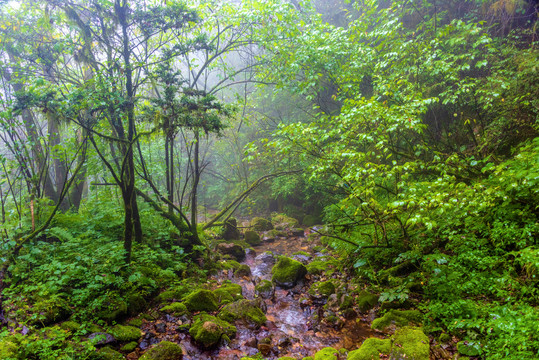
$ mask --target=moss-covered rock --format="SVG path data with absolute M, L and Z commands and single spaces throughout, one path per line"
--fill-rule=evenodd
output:
M 125 360 L 125 357 L 119 352 L 107 346 L 99 350 L 98 355 L 99 358 L 103 360 Z
M 298 227 L 290 229 L 291 236 L 302 237 L 305 235 L 305 230 L 302 228 L 296 228 Z
M 401 327 L 411 325 L 417 325 L 421 324 L 422 320 L 422 315 L 419 311 L 415 310 L 394 310 L 392 309 L 386 313 L 383 317 L 376 319 L 372 322 L 371 328 L 377 330 L 383 330 L 390 326 L 390 325 L 394 324 L 398 327 Z
M 393 338 L 393 344 L 391 352 L 391 358 L 402 358 L 418 360 L 429 360 L 430 347 L 428 338 L 421 329 L 409 327 L 405 327 L 397 330 Z
M 287 356 L 283 356 L 285 357 L 280 357 L 276 360 L 298 360 L 295 358 Z
M 461 341 L 457 343 L 457 350 L 461 355 L 470 356 L 480 356 L 481 354 L 481 348 L 479 343 L 475 342 L 463 341 Z
M 189 311 L 207 311 L 209 312 L 218 310 L 218 301 L 216 295 L 212 291 L 201 289 L 196 290 L 185 297 L 184 303 Z
M 287 237 L 287 233 L 286 232 L 282 230 L 272 229 L 265 234 L 275 239 L 276 238 L 283 238 Z
M 274 287 L 272 282 L 267 280 L 261 280 L 260 283 L 255 286 L 255 294 L 256 294 L 260 297 L 266 299 L 268 299 L 272 297 L 274 293 Z
M 271 217 L 271 221 L 275 228 L 280 228 L 280 229 L 297 227 L 299 225 L 299 221 L 296 219 L 285 214 L 276 213 L 272 213 Z
M 242 293 L 242 289 L 240 285 L 229 282 L 225 282 L 222 286 L 217 289 L 213 291 L 216 296 L 218 301 L 221 305 L 230 303 L 236 300 L 242 299 L 243 297 Z
M 115 339 L 121 342 L 125 342 L 136 341 L 143 335 L 140 329 L 132 326 L 116 325 L 109 329 L 109 333 L 113 335 Z
M 244 299 L 233 302 L 227 305 L 222 309 L 218 315 L 220 319 L 230 322 L 237 320 L 242 320 L 246 322 L 254 325 L 258 327 L 262 325 L 267 321 L 266 317 L 255 300 L 248 300 Z
M 18 347 L 16 343 L 5 339 L 1 341 L 0 342 L 0 359 L 18 358 L 17 357 L 17 351 Z
M 329 265 L 325 262 L 320 260 L 314 260 L 309 263 L 306 266 L 308 273 L 315 275 L 320 275 L 325 272 Z
M 259 235 L 256 231 L 251 230 L 247 230 L 244 236 L 247 243 L 252 246 L 257 246 L 261 244 L 261 239 Z
M 186 285 L 178 285 L 168 290 L 163 292 L 157 296 L 157 301 L 162 302 L 160 303 L 168 302 L 179 301 L 183 299 L 190 291 L 190 287 Z
M 237 221 L 236 219 L 231 217 L 224 222 L 222 233 L 223 239 L 227 240 L 228 241 L 234 240 L 238 240 L 240 236 L 240 232 L 237 226 Z
M 301 263 L 297 261 L 287 257 L 281 257 L 272 269 L 272 282 L 281 287 L 286 288 L 290 288 L 296 285 L 298 281 L 302 280 L 307 273 L 306 267 Z
M 183 354 L 181 347 L 177 344 L 172 342 L 166 341 L 162 341 L 153 347 L 146 351 L 138 360 L 179 360 L 182 358 Z
M 72 321 L 64 321 L 64 322 L 60 324 L 60 328 L 67 331 L 74 332 L 78 331 L 81 327 L 81 326 L 78 322 Z
M 235 260 L 229 260 L 225 261 L 222 261 L 218 263 L 219 267 L 224 270 L 234 270 L 238 269 L 241 265 L 240 263 Z
M 109 323 L 116 321 L 126 316 L 128 307 L 126 302 L 121 300 L 113 300 L 106 304 L 105 305 L 104 309 L 97 312 L 97 318 L 104 320 Z
M 223 320 L 207 314 L 201 314 L 194 318 L 193 324 L 189 330 L 190 335 L 194 338 L 197 343 L 207 348 L 217 345 L 223 337 L 231 338 L 235 336 L 237 330 L 236 327 Z
M 365 312 L 372 309 L 373 308 L 377 305 L 378 301 L 378 296 L 371 293 L 367 291 L 363 290 L 359 294 L 357 298 L 356 303 L 361 312 Z
M 251 221 L 250 225 L 253 231 L 263 231 L 272 230 L 273 228 L 271 221 L 261 217 L 256 217 L 251 220 Z
M 70 316 L 71 310 L 68 305 L 66 301 L 60 298 L 40 300 L 35 303 L 32 309 L 32 313 L 39 315 L 34 317 L 28 322 L 32 325 L 42 325 L 46 326 L 66 319 Z
M 132 326 L 139 328 L 141 327 L 143 322 L 141 318 L 134 318 L 127 322 L 127 325 Z
M 245 257 L 245 252 L 244 248 L 240 245 L 235 243 L 219 243 L 217 246 L 217 251 L 225 255 L 228 255 L 235 259 L 235 260 L 240 261 L 244 259 Z
M 127 296 L 127 311 L 128 315 L 133 316 L 137 315 L 145 309 L 147 305 L 147 303 L 143 296 L 139 293 L 135 292 L 131 293 Z
M 309 294 L 313 299 L 318 300 L 327 300 L 327 298 L 331 295 L 335 293 L 335 286 L 331 280 L 327 280 L 329 281 L 317 282 L 313 283 L 308 291 Z
M 326 347 L 317 352 L 314 356 L 314 360 L 339 360 L 339 352 L 337 349 L 330 347 Z
M 174 302 L 169 305 L 165 306 L 159 310 L 161 311 L 168 314 L 172 314 L 174 316 L 181 316 L 186 314 L 189 312 L 186 305 L 184 303 Z
M 376 360 L 380 359 L 380 354 L 389 355 L 391 351 L 391 339 L 367 338 L 363 343 L 359 349 L 349 352 L 348 355 L 347 360 Z
M 237 277 L 250 276 L 251 274 L 251 270 L 249 266 L 245 264 L 242 264 L 234 273 L 235 276 Z
M 135 341 L 131 341 L 133 342 L 130 342 L 121 347 L 120 350 L 122 352 L 129 353 L 135 350 L 138 345 L 139 344 Z

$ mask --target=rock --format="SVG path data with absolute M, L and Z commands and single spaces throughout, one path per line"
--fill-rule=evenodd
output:
M 255 257 L 255 266 L 252 272 L 253 277 L 261 277 L 270 274 L 272 268 L 275 263 L 275 258 L 271 252 L 265 252 Z
M 225 240 L 229 241 L 234 240 L 238 240 L 240 236 L 240 232 L 237 227 L 237 220 L 234 218 L 230 218 L 224 222 L 223 230 L 223 234 L 222 235 Z
M 259 340 L 257 348 L 263 356 L 267 356 L 271 353 L 272 347 L 272 343 L 271 338 L 267 337 L 260 340 Z
M 109 347 L 104 347 L 103 349 L 99 350 L 98 355 L 100 359 L 105 360 L 124 360 L 125 358 L 122 354 L 115 350 Z
M 329 281 L 317 282 L 313 283 L 310 288 L 308 292 L 313 301 L 319 303 L 326 303 L 329 296 L 335 293 L 335 287 L 332 281 L 328 280 Z
M 405 327 L 397 330 L 393 338 L 393 345 L 391 351 L 391 358 L 399 359 L 429 360 L 430 346 L 428 338 L 421 329 L 408 327 Z
M 166 323 L 160 322 L 155 324 L 155 331 L 158 333 L 165 333 L 166 331 Z
M 370 292 L 364 290 L 359 293 L 356 302 L 361 312 L 366 312 L 374 308 L 378 302 L 378 296 L 370 293 Z
M 33 314 L 38 314 L 38 316 L 34 316 L 29 319 L 28 323 L 31 325 L 41 325 L 46 326 L 66 319 L 71 315 L 71 310 L 68 305 L 66 301 L 60 298 L 52 299 L 40 300 L 35 303 L 31 310 Z
M 136 292 L 133 292 L 127 296 L 127 314 L 131 316 L 135 316 L 141 312 L 145 309 L 147 305 L 146 301 L 142 295 Z
M 265 324 L 267 320 L 263 312 L 255 300 L 248 300 L 244 299 L 228 304 L 222 309 L 218 315 L 220 319 L 230 322 L 237 320 L 241 320 L 250 324 L 254 325 L 255 327 L 259 327 Z
M 229 338 L 234 337 L 237 331 L 236 327 L 223 320 L 207 314 L 202 314 L 195 317 L 193 324 L 189 330 L 189 334 L 194 338 L 196 342 L 205 347 L 208 348 L 212 347 L 218 344 L 223 337 Z
M 367 338 L 363 343 L 359 349 L 349 352 L 348 355 L 347 360 L 366 360 L 379 359 L 381 354 L 385 355 L 389 355 L 391 351 L 391 339 Z
M 216 296 L 218 301 L 220 305 L 224 305 L 243 298 L 241 286 L 230 282 L 227 282 L 217 289 L 213 291 Z
M 294 228 L 290 229 L 291 236 L 303 237 L 304 235 L 304 229 L 300 228 Z
M 247 276 L 245 277 L 247 277 L 251 275 L 251 270 L 249 266 L 244 264 L 243 264 L 234 272 L 234 276 L 239 277 Z
M 273 227 L 272 223 L 268 220 L 264 218 L 260 217 L 256 217 L 251 220 L 251 221 L 250 225 L 253 230 L 261 232 L 262 231 L 272 230 L 274 228 Z
M 163 292 L 157 296 L 157 300 L 162 303 L 165 302 L 169 302 L 182 300 L 190 291 L 190 288 L 186 285 L 180 285 Z
M 66 330 L 72 332 L 76 332 L 81 326 L 80 324 L 74 321 L 64 321 L 60 326 L 61 329 Z
M 172 342 L 166 341 L 162 341 L 153 347 L 146 351 L 138 360 L 181 360 L 183 355 L 181 347 L 177 344 Z
M 271 213 L 271 221 L 275 228 L 285 229 L 286 228 L 293 228 L 298 226 L 299 222 L 298 220 L 292 217 L 288 216 L 284 214 L 275 213 Z
M 115 339 L 121 342 L 126 342 L 135 341 L 139 339 L 142 335 L 141 329 L 134 327 L 130 326 L 118 325 L 114 325 L 108 332 L 113 335 Z
M 234 260 L 229 260 L 225 261 L 222 261 L 218 263 L 219 267 L 224 270 L 235 270 L 241 266 L 242 265 L 238 262 Z
M 251 230 L 247 230 L 244 236 L 245 240 L 249 245 L 254 246 L 260 245 L 262 243 L 261 239 L 259 235 L 256 231 Z
M 187 296 L 184 300 L 185 305 L 189 311 L 207 311 L 209 312 L 218 310 L 218 301 L 216 295 L 212 291 L 201 289 L 194 291 Z
M 297 261 L 286 257 L 281 257 L 277 263 L 272 270 L 273 275 L 272 277 L 272 281 L 279 286 L 285 288 L 290 288 L 296 285 L 298 281 L 302 280 L 307 273 L 307 269 L 304 265 Z
M 259 284 L 255 286 L 255 294 L 256 294 L 260 297 L 266 299 L 272 298 L 274 294 L 274 288 L 272 282 L 267 280 L 262 280 Z
M 160 309 L 160 311 L 168 314 L 171 314 L 175 316 L 179 316 L 187 314 L 189 312 L 186 305 L 182 303 L 176 302 L 174 302 L 169 305 L 165 306 L 164 307 Z
M 461 355 L 470 356 L 480 356 L 481 354 L 481 347 L 479 343 L 475 342 L 463 341 L 461 341 L 457 343 L 457 350 Z
M 129 353 L 135 350 L 138 345 L 139 344 L 135 341 L 131 342 L 128 342 L 130 343 L 126 344 L 120 348 L 120 351 L 127 353 Z
M 376 330 L 380 330 L 382 331 L 394 323 L 398 327 L 409 326 L 407 325 L 417 324 L 415 325 L 421 324 L 423 316 L 419 311 L 415 310 L 393 310 L 393 309 L 388 312 L 382 317 L 374 320 L 372 323 L 371 328 Z
M 217 246 L 217 251 L 225 255 L 229 255 L 238 261 L 242 261 L 245 257 L 245 250 L 239 244 L 231 243 L 219 243 Z
M 314 360 L 339 360 L 339 352 L 337 349 L 330 347 L 326 347 L 317 352 L 314 356 Z
M 89 335 L 88 338 L 92 344 L 96 346 L 110 344 L 116 342 L 116 339 L 111 334 L 102 332 L 96 332 Z
M 109 323 L 119 320 L 127 315 L 127 303 L 121 300 L 113 300 L 103 305 L 103 310 L 97 312 L 97 318 L 104 320 Z

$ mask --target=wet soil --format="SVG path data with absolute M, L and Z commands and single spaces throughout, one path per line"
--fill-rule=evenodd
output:
M 272 297 L 262 300 L 267 319 L 266 324 L 258 329 L 240 322 L 235 323 L 238 330 L 235 338 L 228 343 L 223 343 L 216 349 L 208 350 L 202 349 L 195 343 L 182 325 L 189 320 L 185 318 L 177 318 L 167 315 L 155 321 L 144 321 L 142 327 L 144 335 L 136 351 L 128 355 L 127 359 L 136 359 L 146 349 L 153 344 L 165 340 L 172 341 L 180 344 L 184 351 L 184 360 L 207 359 L 235 360 L 262 352 L 265 359 L 276 359 L 283 356 L 291 356 L 299 359 L 313 354 L 318 350 L 329 346 L 351 350 L 358 348 L 364 339 L 374 336 L 381 336 L 370 329 L 370 317 L 366 314 L 360 314 L 356 311 L 349 312 L 346 317 L 335 308 L 328 307 L 324 308 L 324 302 L 312 301 L 307 292 L 310 285 L 315 281 L 327 279 L 324 275 L 319 276 L 307 275 L 306 279 L 291 289 L 281 289 L 277 287 Z M 251 276 L 236 278 L 231 270 L 224 270 L 215 275 L 213 279 L 217 284 L 227 280 L 242 285 L 244 298 L 255 299 L 255 284 L 262 280 L 271 280 L 271 269 L 277 255 L 287 255 L 306 264 L 317 258 L 331 256 L 326 253 L 317 253 L 313 249 L 318 243 L 303 236 L 288 236 L 284 238 L 278 238 L 272 241 L 266 241 L 252 250 L 247 250 L 246 257 L 243 262 L 251 268 Z M 336 272 L 331 276 L 342 282 L 346 281 L 343 274 Z M 325 321 L 330 316 L 333 321 Z

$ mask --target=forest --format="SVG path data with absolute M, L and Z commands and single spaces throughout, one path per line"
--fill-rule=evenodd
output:
M 375 359 L 454 360 L 539 359 L 539 2 L 529 0 L 0 0 L 0 359 L 183 360 L 371 360 Z

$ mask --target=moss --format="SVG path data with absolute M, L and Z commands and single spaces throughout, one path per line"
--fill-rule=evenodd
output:
M 251 230 L 247 230 L 245 233 L 244 237 L 246 242 L 250 245 L 252 246 L 256 246 L 261 244 L 261 239 L 259 235 L 256 231 Z
M 359 293 L 356 302 L 361 312 L 365 312 L 373 308 L 378 302 L 378 296 L 371 293 L 367 291 L 364 290 Z
M 183 353 L 181 347 L 177 344 L 172 342 L 166 341 L 162 341 L 153 347 L 146 351 L 138 360 L 181 360 Z
M 185 298 L 184 302 L 186 306 L 189 311 L 216 311 L 218 308 L 218 303 L 216 295 L 212 291 L 206 290 L 200 289 L 202 290 L 197 290 L 191 293 Z
M 107 303 L 106 308 L 98 312 L 97 315 L 98 318 L 104 320 L 109 323 L 110 323 L 124 317 L 127 313 L 127 306 L 126 302 L 119 300 L 112 300 L 108 305 Z
M 179 316 L 187 314 L 188 312 L 187 306 L 185 304 L 177 302 L 175 302 L 160 309 L 160 311 L 165 312 L 163 313 L 171 314 L 175 316 Z
M 286 356 L 282 357 L 281 357 L 276 360 L 297 360 L 297 359 L 292 357 Z
M 282 237 L 282 238 L 287 237 L 287 233 L 285 231 L 274 229 L 273 229 L 269 231 L 267 235 L 268 235 L 273 238 Z
M 243 247 L 239 244 L 235 243 L 229 243 L 223 242 L 218 244 L 216 250 L 222 254 L 227 255 L 236 260 L 239 261 L 243 260 L 245 257 L 245 251 Z
M 308 292 L 312 297 L 319 298 L 324 298 L 326 299 L 331 295 L 335 293 L 335 286 L 331 280 L 327 280 L 329 281 L 317 282 L 312 284 Z
M 309 356 L 302 358 L 302 360 L 314 360 L 314 358 L 310 356 Z
M 227 282 L 223 283 L 219 289 L 227 291 L 233 298 L 234 300 L 238 300 L 243 298 L 242 289 L 241 285 L 233 283 L 227 281 Z
M 457 350 L 459 354 L 467 356 L 477 356 L 481 355 L 481 351 L 480 344 L 476 342 L 461 341 L 457 343 Z
M 339 360 L 339 355 L 338 357 L 339 351 L 336 349 L 331 347 L 327 347 L 317 352 L 314 356 L 314 360 Z
M 142 335 L 141 330 L 133 326 L 115 325 L 108 332 L 113 335 L 115 339 L 121 342 L 128 342 L 138 340 Z
M 147 303 L 143 296 L 138 293 L 134 292 L 130 294 L 129 294 L 127 298 L 127 311 L 128 315 L 133 316 L 138 314 L 143 311 L 146 307 Z
M 258 217 L 256 217 L 252 219 L 250 224 L 252 229 L 255 231 L 264 231 L 271 230 L 274 228 L 273 227 L 272 223 L 268 220 L 264 218 Z
M 353 297 L 348 294 L 342 294 L 342 295 L 338 297 L 339 309 L 341 310 L 345 310 L 350 309 L 353 307 L 354 303 Z
M 328 266 L 326 262 L 319 260 L 315 260 L 306 265 L 307 270 L 310 274 L 317 275 L 321 275 L 326 270 Z
M 193 324 L 189 330 L 190 335 L 194 338 L 196 342 L 207 348 L 217 345 L 224 336 L 226 336 L 230 338 L 235 336 L 237 330 L 236 327 L 223 320 L 207 314 L 202 314 L 194 318 Z
M 267 319 L 255 300 L 239 300 L 230 304 L 226 305 L 221 311 L 218 316 L 221 319 L 230 322 L 237 320 L 243 320 L 259 327 L 260 326 L 266 323 Z
M 349 352 L 347 360 L 376 360 L 380 359 L 380 354 L 389 355 L 391 351 L 391 339 L 367 338 L 363 343 L 359 349 Z
M 393 338 L 393 345 L 391 354 L 392 358 L 407 358 L 417 360 L 429 360 L 430 347 L 428 338 L 421 329 L 408 327 L 404 327 L 404 328 L 397 330 Z
M 302 220 L 303 225 L 310 227 L 318 224 L 321 222 L 318 216 L 311 215 L 307 214 L 309 215 L 305 215 Z
M 451 335 L 450 335 L 446 333 L 442 333 L 439 337 L 438 339 L 440 343 L 448 343 L 452 339 Z
M 265 280 L 261 280 L 259 284 L 255 286 L 255 293 L 259 296 L 263 298 L 269 298 L 273 295 L 274 291 L 273 284 L 271 281 Z
M 419 311 L 415 310 L 394 310 L 392 309 L 382 317 L 374 320 L 372 323 L 371 328 L 377 330 L 383 330 L 392 324 L 394 324 L 398 327 L 401 327 L 413 324 L 420 324 L 422 321 L 422 315 Z
M 13 342 L 7 340 L 3 340 L 1 341 L 0 342 L 0 359 L 16 358 L 17 356 L 17 352 L 18 346 Z
M 132 326 L 139 328 L 142 326 L 142 319 L 138 318 L 137 318 L 130 320 L 127 324 L 127 325 Z
M 274 226 L 279 225 L 283 226 L 284 227 L 297 227 L 299 223 L 300 222 L 296 219 L 285 214 L 277 213 L 272 213 L 271 217 L 271 221 Z
M 303 279 L 307 272 L 306 267 L 301 263 L 295 260 L 291 259 L 287 257 L 281 257 L 274 267 L 272 269 L 272 282 L 282 287 L 289 288 L 294 286 L 299 280 Z
M 124 360 L 125 358 L 122 354 L 115 350 L 109 347 L 103 347 L 98 353 L 99 358 L 103 360 Z
M 67 302 L 59 298 L 54 299 L 50 299 L 37 301 L 32 308 L 32 313 L 40 315 L 32 318 L 29 322 L 29 324 L 34 325 L 48 325 L 68 318 L 71 313 L 71 311 L 67 304 Z
M 227 240 L 227 241 L 239 239 L 240 233 L 240 232 L 237 227 L 237 221 L 236 219 L 231 217 L 225 221 L 222 232 L 223 239 Z
M 67 331 L 74 332 L 78 331 L 81 327 L 82 326 L 78 323 L 74 321 L 66 321 L 61 324 L 60 323 L 60 328 Z
M 249 276 L 251 275 L 251 271 L 249 266 L 245 264 L 242 264 L 234 273 L 235 276 L 238 277 Z
M 228 304 L 234 301 L 234 299 L 230 293 L 224 289 L 217 289 L 213 291 L 220 305 Z
M 87 327 L 87 331 L 90 333 L 95 333 L 104 332 L 104 330 L 101 326 L 94 324 L 89 324 Z
M 233 270 L 238 269 L 241 265 L 240 263 L 234 260 L 229 260 L 225 261 L 221 261 L 219 264 L 221 269 L 226 270 Z
M 162 302 L 160 303 L 167 302 L 178 301 L 183 299 L 189 292 L 189 287 L 185 285 L 180 285 L 163 292 L 157 296 L 157 301 Z
M 120 351 L 124 352 L 129 353 L 135 350 L 138 345 L 139 344 L 135 341 L 133 341 L 126 344 L 120 348 Z

